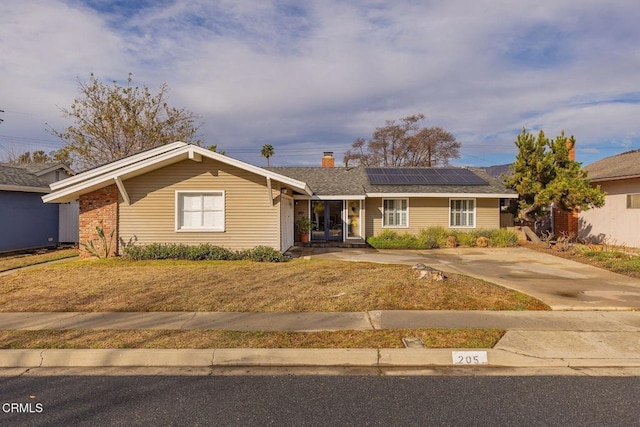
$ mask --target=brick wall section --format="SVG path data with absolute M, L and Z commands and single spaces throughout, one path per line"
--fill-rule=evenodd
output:
M 335 165 L 335 159 L 333 155 L 333 152 L 325 152 L 321 160 L 321 164 L 323 168 L 333 168 Z
M 110 256 L 117 254 L 118 230 L 118 187 L 114 184 L 104 188 L 99 189 L 85 195 L 80 196 L 79 203 L 80 210 L 79 221 L 80 258 L 87 258 L 92 256 L 82 246 L 82 244 L 94 239 L 94 244 L 99 252 L 102 250 L 102 243 L 96 233 L 96 227 L 100 226 L 104 231 L 107 241 L 111 232 L 116 229 L 111 244 Z
M 557 238 L 563 235 L 565 235 L 575 239 L 578 235 L 578 210 L 571 211 L 567 211 L 555 208 L 554 209 L 554 233 Z

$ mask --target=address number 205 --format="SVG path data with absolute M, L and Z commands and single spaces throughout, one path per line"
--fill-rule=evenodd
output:
M 452 351 L 452 360 L 454 365 L 476 365 L 487 364 L 488 362 L 487 351 Z

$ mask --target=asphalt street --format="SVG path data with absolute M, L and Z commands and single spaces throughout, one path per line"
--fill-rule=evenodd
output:
M 413 377 L 341 376 L 28 376 L 0 377 L 0 425 L 23 426 L 62 425 L 68 426 L 181 425 L 214 425 L 235 426 L 264 425 L 326 426 L 345 425 L 395 425 L 562 426 L 627 426 L 640 424 L 640 377 L 598 377 L 542 376 L 520 377 L 432 376 Z M 31 410 L 25 412 L 11 411 L 13 407 Z

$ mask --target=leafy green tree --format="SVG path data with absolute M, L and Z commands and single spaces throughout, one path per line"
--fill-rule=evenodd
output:
M 270 165 L 270 157 L 272 157 L 275 153 L 273 146 L 269 144 L 265 144 L 262 148 L 261 151 L 261 155 L 266 158 L 267 162 L 267 167 L 271 166 Z
M 587 172 L 581 169 L 581 164 L 570 158 L 568 153 L 576 145 L 574 136 L 567 138 L 563 132 L 553 140 L 547 138 L 542 130 L 537 137 L 523 129 L 522 133 L 518 135 L 515 144 L 518 148 L 518 153 L 515 161 L 511 168 L 511 175 L 503 176 L 506 186 L 517 191 L 520 196 L 519 201 L 519 217 L 526 221 L 533 221 L 544 213 L 552 203 L 562 210 L 573 211 L 576 207 L 585 210 L 590 208 L 603 206 L 605 193 L 601 191 L 599 186 L 592 187 L 587 176 Z
M 430 167 L 440 165 L 447 165 L 451 159 L 460 157 L 459 150 L 461 145 L 451 133 L 439 127 L 420 127 L 419 122 L 425 119 L 423 113 L 403 118 L 398 121 L 387 121 L 385 126 L 376 129 L 369 140 L 359 138 L 354 141 L 351 149 L 345 152 L 344 159 L 345 165 L 356 164 L 367 166 L 406 167 Z
M 168 106 L 168 85 L 162 84 L 158 93 L 153 95 L 146 86 L 140 87 L 132 85 L 132 76 L 130 72 L 126 85 L 122 86 L 115 81 L 110 85 L 102 83 L 92 73 L 88 82 L 78 81 L 79 97 L 75 99 L 69 109 L 61 108 L 64 117 L 74 120 L 74 124 L 61 131 L 49 128 L 49 132 L 62 140 L 65 144 L 62 149 L 79 169 L 89 168 L 140 152 L 147 149 L 177 141 L 201 143 L 197 138 L 198 126 L 195 122 L 198 116 L 187 110 Z

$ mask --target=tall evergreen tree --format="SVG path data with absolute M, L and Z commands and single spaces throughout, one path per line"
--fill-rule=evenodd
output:
M 545 212 L 551 204 L 555 204 L 558 208 L 569 211 L 578 208 L 586 210 L 590 208 L 603 206 L 605 193 L 601 191 L 599 186 L 592 187 L 588 179 L 587 172 L 581 169 L 581 164 L 570 158 L 569 153 L 575 146 L 575 140 L 573 136 L 567 138 L 563 132 L 553 140 L 547 138 L 542 130 L 537 137 L 523 129 L 522 133 L 518 135 L 515 144 L 518 148 L 518 153 L 515 161 L 511 168 L 511 175 L 503 177 L 507 187 L 516 190 L 520 196 L 519 203 L 519 218 L 528 221 L 533 221 Z

